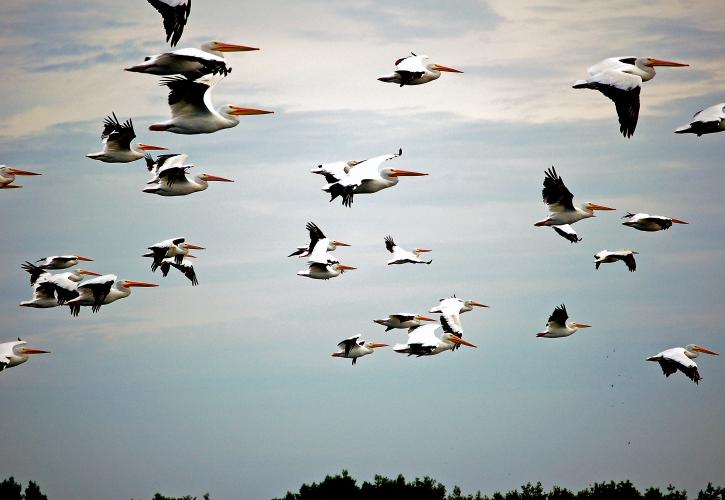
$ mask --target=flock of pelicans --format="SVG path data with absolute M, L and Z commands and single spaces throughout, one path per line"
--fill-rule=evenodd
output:
M 197 48 L 186 48 L 146 57 L 143 63 L 130 67 L 126 71 L 162 76 L 160 85 L 167 87 L 171 119 L 150 126 L 149 130 L 185 134 L 206 134 L 237 126 L 240 116 L 268 114 L 273 112 L 228 104 L 217 109 L 212 106 L 211 89 L 232 72 L 224 53 L 259 50 L 253 47 L 212 41 Z M 45 308 L 67 306 L 74 317 L 84 306 L 96 312 L 102 307 L 129 296 L 133 287 L 155 287 L 159 285 L 125 279 L 81 269 L 53 274 L 51 270 L 69 269 L 90 258 L 74 255 L 48 257 L 21 265 L 29 274 L 34 297 L 19 304 L 25 307 Z M 209 181 L 228 182 L 232 180 L 205 173 L 191 176 L 187 154 L 163 154 L 154 159 L 148 152 L 167 149 L 140 143 L 133 147 L 132 143 L 136 136 L 131 118 L 121 123 L 113 112 L 104 120 L 102 134 L 103 150 L 86 157 L 108 163 L 127 163 L 144 158 L 151 176 L 142 192 L 165 196 L 183 196 L 207 189 Z M 638 121 L 641 85 L 655 77 L 655 66 L 683 67 L 687 64 L 650 58 L 615 57 L 606 59 L 588 69 L 588 79 L 575 82 L 574 89 L 596 89 L 614 102 L 622 135 L 628 138 L 633 135 Z M 429 356 L 464 346 L 477 347 L 464 339 L 460 315 L 485 304 L 452 296 L 441 300 L 429 313 L 440 314 L 438 319 L 412 313 L 393 314 L 373 322 L 390 329 L 408 329 L 408 342 L 392 346 L 395 352 L 418 356 Z M 396 153 L 383 155 L 361 161 L 344 161 L 322 164 L 310 171 L 326 178 L 322 190 L 330 195 L 330 201 L 340 198 L 343 206 L 351 207 L 355 195 L 370 194 L 395 186 L 401 177 L 428 175 L 420 172 L 384 167 L 385 163 L 402 155 L 402 149 Z M 534 226 L 548 226 L 573 244 L 581 241 L 571 224 L 596 216 L 595 212 L 615 209 L 588 202 L 575 207 L 572 194 L 553 167 L 545 172 L 542 195 L 550 214 Z M 289 255 L 307 259 L 307 267 L 296 274 L 313 279 L 331 279 L 356 268 L 339 263 L 331 252 L 349 244 L 327 238 L 317 225 L 311 222 L 306 227 L 309 232 L 310 243 L 299 247 Z M 199 284 L 188 251 L 205 249 L 176 237 L 151 245 L 143 256 L 152 258 L 151 271 L 161 270 L 164 277 L 174 267 L 194 285 Z M 425 84 L 437 80 L 442 72 L 459 73 L 463 71 L 429 62 L 428 56 L 412 54 L 395 62 L 396 71 L 377 80 L 402 86 Z M 684 347 L 668 349 L 646 359 L 658 362 L 666 376 L 680 371 L 697 384 L 701 378 L 694 360 L 699 353 L 718 354 L 699 345 L 691 344 Z M 191 0 L 147 0 L 162 16 L 168 42 L 174 47 L 180 39 L 191 10 Z M 690 123 L 676 129 L 675 133 L 708 134 L 725 130 L 725 103 L 719 103 L 696 113 Z M 566 337 L 589 325 L 569 321 L 566 307 L 562 303 L 549 317 L 546 329 L 535 336 L 546 338 Z M 626 213 L 623 225 L 642 231 L 660 231 L 686 222 L 676 218 L 642 213 Z M 0 370 L 22 364 L 30 355 L 48 352 L 29 347 L 25 341 L 0 343 Z M 420 255 L 432 251 L 425 248 L 403 249 L 388 235 L 383 241 L 391 256 L 388 265 L 432 264 Z M 387 344 L 363 341 L 358 335 L 341 341 L 332 356 L 351 359 L 353 366 L 359 358 Z M 602 250 L 595 255 L 596 270 L 601 264 L 623 261 L 631 272 L 636 270 L 635 251 L 626 249 L 615 251 Z M 2 165 L 0 169 L 0 189 L 22 187 L 12 183 L 17 176 L 34 176 L 40 174 Z

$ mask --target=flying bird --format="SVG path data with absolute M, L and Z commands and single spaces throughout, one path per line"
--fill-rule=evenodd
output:
M 439 338 L 434 334 L 439 325 L 427 324 L 415 329 L 408 334 L 407 343 L 393 345 L 393 350 L 398 353 L 418 356 L 416 357 L 435 355 L 447 350 L 451 350 L 460 345 L 465 345 L 471 347 L 478 347 L 473 344 L 453 334 L 444 331 Z
M 578 80 L 573 84 L 573 89 L 591 89 L 599 91 L 614 102 L 620 123 L 620 132 L 627 138 L 632 137 L 637 124 L 640 107 L 640 92 L 642 83 L 655 77 L 655 66 L 665 66 L 676 67 L 689 66 L 687 64 L 650 58 L 624 57 L 615 57 L 606 59 L 588 69 L 588 78 L 584 80 Z
M 93 259 L 76 255 L 64 255 L 62 256 L 51 256 L 39 259 L 35 263 L 41 262 L 43 263 L 37 266 L 42 269 L 51 269 L 56 270 L 69 268 L 77 265 L 79 261 L 93 261 Z
M 555 309 L 554 311 L 550 316 L 547 323 L 547 329 L 543 332 L 537 333 L 536 337 L 555 338 L 566 337 L 571 335 L 579 329 L 588 328 L 592 326 L 590 325 L 573 322 L 567 324 L 568 314 L 565 305 L 563 304 Z
M 178 256 L 163 259 L 160 263 L 159 266 L 162 272 L 163 277 L 165 278 L 172 267 L 179 271 L 191 282 L 192 286 L 198 285 L 198 280 L 193 266 L 188 258 L 182 258 L 182 262 L 177 262 Z M 194 256 L 188 255 L 186 257 L 192 257 Z
M 130 296 L 132 287 L 155 287 L 159 286 L 156 284 L 127 280 L 119 280 L 117 275 L 109 274 L 87 280 L 79 284 L 77 288 L 79 296 L 67 302 L 67 305 L 90 306 L 95 314 L 102 306 Z M 72 311 L 73 315 L 77 317 L 78 313 Z
M 441 76 L 441 72 L 463 73 L 463 71 L 433 63 L 428 63 L 429 57 L 425 55 L 417 55 L 411 52 L 411 55 L 395 61 L 396 70 L 391 74 L 380 77 L 377 79 L 382 82 L 399 84 L 401 87 L 405 85 L 417 85 L 427 83 L 437 79 Z
M 334 278 L 342 274 L 348 270 L 354 270 L 357 268 L 337 263 L 332 263 L 328 264 L 311 262 L 306 270 L 297 271 L 297 275 L 315 279 L 320 279 L 327 280 L 331 278 Z
M 0 372 L 7 368 L 11 368 L 26 362 L 29 358 L 30 355 L 49 353 L 49 351 L 28 347 L 27 342 L 18 338 L 18 340 L 9 342 L 0 343 Z
M 221 107 L 217 110 L 213 109 L 211 99 L 211 90 L 223 77 L 211 77 L 207 75 L 191 81 L 182 76 L 162 78 L 160 84 L 169 88 L 168 103 L 170 107 L 172 118 L 164 122 L 153 124 L 148 129 L 154 131 L 166 131 L 179 134 L 201 134 L 212 133 L 220 130 L 237 126 L 239 122 L 238 116 L 269 114 L 274 112 L 250 108 L 244 108 L 229 104 Z
M 644 213 L 636 213 L 638 214 L 627 213 L 622 218 L 630 219 L 621 224 L 643 231 L 652 232 L 669 229 L 673 223 L 680 224 L 687 224 L 689 223 L 675 218 L 656 215 L 652 215 Z
M 171 46 L 175 46 L 181 38 L 183 31 L 189 17 L 191 8 L 191 0 L 147 0 L 162 16 L 163 20 L 163 24 L 166 34 L 166 40 Z
M 702 378 L 700 375 L 696 363 L 692 360 L 697 357 L 701 353 L 715 355 L 719 354 L 701 346 L 694 344 L 688 344 L 685 348 L 679 347 L 668 349 L 646 359 L 648 361 L 653 361 L 659 363 L 665 376 L 668 377 L 679 370 L 689 378 L 697 385 Z
M 384 239 L 386 248 L 393 256 L 392 260 L 387 261 L 387 265 L 411 263 L 414 264 L 431 264 L 432 260 L 425 261 L 420 258 L 420 253 L 430 252 L 430 249 L 418 248 L 416 247 L 412 252 L 405 250 L 397 245 L 395 243 L 392 237 L 388 235 Z
M 351 246 L 351 245 L 340 241 L 328 239 L 314 222 L 307 222 L 306 227 L 309 233 L 310 241 L 307 246 L 300 246 L 292 253 L 288 257 L 296 256 L 303 257 L 309 257 L 310 262 L 325 263 L 336 263 L 338 262 L 329 252 L 336 250 L 338 246 Z
M 100 276 L 100 274 L 82 269 L 78 269 L 68 272 L 53 274 L 29 262 L 26 262 L 20 267 L 30 274 L 30 283 L 33 289 L 33 298 L 29 301 L 23 301 L 18 305 L 23 307 L 44 308 L 50 308 L 60 306 L 66 304 L 66 302 L 75 298 L 79 295 L 77 291 L 77 285 L 86 276 Z M 75 306 L 71 309 L 77 309 L 79 306 Z
M 463 336 L 463 326 L 460 318 L 460 314 L 473 310 L 473 307 L 477 307 L 488 308 L 489 306 L 478 302 L 474 300 L 465 300 L 458 298 L 455 295 L 447 298 L 440 299 L 440 303 L 429 310 L 430 313 L 440 313 L 439 320 L 444 332 L 454 335 L 460 338 Z M 454 346 L 453 349 L 456 349 L 460 346 Z
M 352 365 L 354 366 L 358 358 L 373 353 L 375 348 L 386 347 L 388 344 L 360 341 L 360 334 L 341 341 L 338 345 L 340 350 L 331 354 L 332 357 L 338 357 L 352 359 Z
M 144 257 L 150 257 L 154 259 L 151 265 L 151 270 L 154 271 L 159 267 L 164 259 L 171 257 L 176 264 L 181 264 L 185 256 L 189 255 L 189 250 L 205 250 L 205 247 L 186 242 L 184 237 L 177 238 L 169 239 L 153 244 L 147 248 L 152 251 L 142 255 Z
M 43 174 L 23 170 L 11 167 L 4 165 L 0 165 L 0 189 L 7 189 L 20 188 L 23 186 L 11 184 L 17 176 L 37 176 Z
M 598 269 L 602 263 L 613 263 L 619 261 L 621 261 L 625 263 L 630 272 L 636 271 L 636 263 L 634 255 L 639 254 L 639 252 L 631 250 L 627 250 L 609 251 L 605 249 L 594 255 L 595 259 L 595 268 Z
M 183 196 L 206 190 L 209 182 L 215 181 L 222 182 L 234 182 L 233 180 L 204 173 L 197 174 L 192 176 L 188 175 L 190 170 L 194 165 L 186 164 L 187 155 L 183 154 L 176 155 L 161 155 L 155 161 L 148 155 L 146 159 L 148 170 L 152 172 L 154 176 L 151 180 L 147 182 L 147 187 L 141 191 L 162 196 Z
M 104 126 L 101 137 L 104 147 L 103 151 L 86 155 L 89 158 L 109 163 L 126 163 L 138 160 L 144 157 L 145 151 L 158 150 L 166 150 L 166 148 L 139 143 L 137 148 L 132 148 L 131 143 L 136 136 L 134 130 L 132 122 L 130 118 L 121 125 L 114 112 L 104 120 Z
M 699 137 L 701 135 L 725 131 L 725 103 L 719 103 L 704 109 L 698 112 L 693 116 L 693 120 L 688 124 L 675 129 L 675 133 L 680 134 L 690 133 L 695 134 Z
M 407 313 L 390 314 L 387 318 L 373 320 L 373 322 L 386 327 L 386 333 L 392 329 L 407 329 L 410 331 L 423 325 L 425 321 L 436 322 L 436 320 L 422 315 Z

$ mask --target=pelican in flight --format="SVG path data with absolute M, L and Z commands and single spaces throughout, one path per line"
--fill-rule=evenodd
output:
M 50 308 L 63 305 L 68 301 L 78 297 L 77 287 L 78 283 L 86 276 L 100 276 L 100 274 L 90 271 L 79 269 L 69 272 L 53 274 L 29 262 L 26 262 L 20 266 L 30 274 L 30 283 L 33 289 L 33 298 L 29 301 L 23 301 L 18 305 L 23 307 L 44 308 Z M 75 305 L 75 310 L 79 307 Z
M 563 304 L 560 306 L 555 308 L 555 309 L 548 319 L 546 331 L 542 332 L 536 334 L 536 337 L 555 338 L 566 337 L 571 335 L 579 329 L 588 328 L 592 326 L 590 325 L 573 322 L 567 324 L 568 314 L 565 305 Z
M 337 263 L 322 263 L 310 262 L 308 268 L 297 272 L 297 275 L 315 279 L 320 279 L 327 280 L 338 276 L 349 270 L 354 270 L 357 268 Z
M 340 179 L 323 187 L 323 191 L 330 193 L 330 202 L 341 196 L 343 206 L 352 206 L 354 194 L 362 194 L 375 193 L 381 190 L 395 186 L 401 176 L 424 176 L 429 174 L 412 171 L 389 168 L 380 168 L 384 162 L 402 155 L 402 148 L 398 153 L 378 156 L 361 162 L 350 168 L 347 174 Z
M 685 347 L 670 348 L 646 359 L 648 361 L 653 361 L 659 363 L 665 376 L 668 377 L 679 370 L 689 378 L 697 385 L 702 378 L 698 371 L 697 364 L 692 360 L 698 356 L 700 352 L 712 355 L 719 355 L 719 354 L 701 346 L 694 344 L 690 344 Z
M 137 148 L 132 148 L 131 143 L 136 136 L 134 130 L 131 118 L 122 124 L 118 120 L 114 112 L 112 115 L 107 117 L 104 121 L 104 126 L 101 137 L 104 145 L 103 151 L 86 155 L 89 158 L 109 163 L 125 163 L 135 161 L 144 157 L 145 151 L 158 150 L 166 150 L 167 148 L 139 143 Z
M 386 319 L 379 319 L 373 320 L 373 322 L 386 327 L 385 333 L 393 329 L 407 329 L 410 331 L 423 325 L 423 321 L 436 322 L 436 320 L 422 315 L 407 313 L 390 314 Z
M 588 69 L 588 78 L 584 80 L 579 80 L 574 83 L 573 88 L 578 89 L 591 89 L 599 91 L 614 102 L 620 123 L 620 132 L 627 138 L 632 137 L 637 124 L 640 106 L 640 92 L 642 83 L 651 80 L 655 75 L 655 66 L 683 67 L 689 65 L 681 63 L 650 58 L 624 57 L 615 57 L 606 59 Z
M 165 196 L 183 196 L 208 189 L 208 182 L 216 181 L 221 182 L 234 182 L 233 180 L 204 173 L 189 175 L 189 170 L 195 166 L 186 163 L 187 155 L 183 154 L 176 155 L 162 155 L 155 162 L 149 155 L 146 160 L 148 169 L 154 173 L 154 178 L 147 182 L 147 187 L 142 190 L 143 192 Z
M 615 210 L 615 209 L 589 202 L 587 202 L 577 207 L 573 206 L 573 195 L 565 185 L 562 179 L 556 172 L 553 166 L 544 173 L 546 174 L 543 184 L 542 196 L 544 203 L 548 205 L 550 213 L 549 217 L 534 224 L 536 226 L 568 226 L 586 218 L 595 217 L 594 211 L 598 210 Z M 574 243 L 573 239 L 562 234 L 562 230 L 557 232 Z M 566 232 L 573 231 L 570 227 Z
M 387 261 L 387 265 L 402 264 L 408 263 L 417 264 L 431 264 L 432 260 L 425 261 L 420 258 L 420 253 L 430 252 L 430 249 L 419 248 L 415 248 L 412 252 L 405 250 L 397 245 L 395 243 L 392 237 L 388 235 L 384 239 L 386 248 L 393 256 L 392 260 Z
M 103 305 L 109 304 L 130 295 L 132 287 L 155 287 L 159 286 L 156 284 L 127 280 L 119 280 L 117 275 L 109 274 L 87 280 L 79 284 L 77 288 L 79 296 L 67 302 L 67 305 L 90 306 L 95 314 Z M 75 312 L 74 316 L 78 316 Z
M 360 334 L 341 341 L 338 345 L 340 350 L 331 354 L 332 357 L 339 357 L 352 359 L 352 365 L 354 366 L 358 358 L 373 353 L 375 348 L 386 347 L 388 344 L 360 341 Z
M 291 257 L 296 255 L 300 257 L 309 257 L 311 262 L 326 263 L 331 261 L 336 262 L 338 261 L 328 253 L 336 250 L 338 246 L 350 246 L 352 245 L 336 240 L 329 240 L 314 222 L 308 222 L 305 227 L 309 231 L 310 243 L 306 246 L 298 246 L 296 250 L 287 257 Z
M 37 176 L 43 174 L 23 170 L 11 167 L 4 165 L 0 165 L 0 189 L 7 189 L 20 188 L 23 186 L 11 184 L 17 176 Z
M 551 226 L 554 231 L 558 234 L 572 243 L 577 243 L 583 240 L 582 239 L 570 225 L 566 224 L 565 225 L 555 226 Z
M 202 44 L 200 49 L 192 48 L 186 48 L 151 56 L 145 57 L 143 64 L 125 68 L 126 71 L 166 76 L 175 75 L 181 75 L 192 80 L 207 74 L 218 74 L 226 76 L 233 70 L 227 65 L 224 56 L 224 52 L 252 51 L 259 50 L 258 48 L 213 41 Z
M 213 109 L 211 99 L 211 90 L 223 77 L 214 77 L 204 76 L 195 80 L 190 80 L 181 76 L 163 78 L 159 84 L 169 88 L 168 104 L 171 110 L 172 118 L 164 122 L 153 124 L 148 128 L 153 131 L 166 131 L 181 134 L 197 134 L 212 133 L 220 130 L 237 126 L 239 122 L 238 116 L 269 114 L 274 112 L 250 108 L 244 108 L 229 104 L 221 107 L 217 110 Z
M 185 238 L 181 237 L 177 238 L 169 239 L 153 244 L 147 248 L 152 251 L 142 255 L 144 257 L 150 257 L 154 259 L 151 265 L 151 270 L 154 271 L 159 267 L 164 259 L 171 258 L 177 264 L 181 264 L 185 256 L 189 256 L 189 250 L 205 250 L 205 247 L 186 242 Z
M 191 0 L 147 0 L 162 16 L 163 20 L 163 24 L 166 34 L 166 40 L 171 46 L 175 46 L 181 37 L 189 16 L 191 8 Z
M 392 74 L 386 75 L 378 78 L 379 81 L 399 84 L 401 87 L 405 85 L 416 85 L 428 83 L 439 78 L 442 72 L 463 73 L 463 71 L 433 63 L 428 63 L 429 57 L 425 55 L 417 55 L 411 52 L 411 55 L 397 60 L 395 63 L 396 69 Z
M 460 318 L 460 314 L 473 310 L 473 307 L 477 307 L 488 308 L 489 306 L 478 302 L 474 300 L 463 300 L 454 296 L 446 298 L 440 300 L 439 304 L 428 311 L 431 313 L 440 313 L 439 321 L 445 333 L 449 333 L 458 337 L 462 337 L 463 333 L 463 326 Z M 454 346 L 454 351 L 459 346 Z
M 689 223 L 675 218 L 656 215 L 652 215 L 644 213 L 636 213 L 638 214 L 627 213 L 622 217 L 629 219 L 621 224 L 643 231 L 652 232 L 669 229 L 673 223 L 680 224 L 687 224 Z
M 435 355 L 445 351 L 454 349 L 456 346 L 463 345 L 476 348 L 477 346 L 451 333 L 444 331 L 440 337 L 436 336 L 435 332 L 439 325 L 430 324 L 426 324 L 415 329 L 408 334 L 407 343 L 393 345 L 393 350 L 398 353 L 419 356 L 417 357 Z
M 605 249 L 594 255 L 595 259 L 595 268 L 598 269 L 602 263 L 613 263 L 619 261 L 621 261 L 625 263 L 630 272 L 636 271 L 636 263 L 634 255 L 639 254 L 639 252 L 631 250 L 627 250 L 609 251 Z
M 51 256 L 39 259 L 35 263 L 42 262 L 38 267 L 42 269 L 54 269 L 52 270 L 66 269 L 75 266 L 81 261 L 93 261 L 93 259 L 76 255 L 64 255 L 62 256 Z
M 178 256 L 163 259 L 160 263 L 159 266 L 162 272 L 163 277 L 166 277 L 172 266 L 179 271 L 191 282 L 192 286 L 198 285 L 198 280 L 193 266 L 187 257 L 195 257 L 191 255 L 186 255 L 187 259 L 182 257 L 182 262 L 177 262 Z
M 690 133 L 695 134 L 699 137 L 705 134 L 715 133 L 725 131 L 725 103 L 719 103 L 706 108 L 698 112 L 693 116 L 693 120 L 688 124 L 675 129 L 675 133 L 682 134 Z
M 18 338 L 18 340 L 9 342 L 0 343 L 0 371 L 25 363 L 29 359 L 29 355 L 49 353 L 51 352 L 29 347 L 26 342 Z

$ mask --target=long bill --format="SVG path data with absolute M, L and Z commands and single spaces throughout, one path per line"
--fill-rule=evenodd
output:
M 689 64 L 676 62 L 672 61 L 662 60 L 652 58 L 648 58 L 648 66 L 659 66 L 680 67 L 684 67 L 689 66 Z
M 93 261 L 93 259 L 81 256 L 76 256 L 76 259 L 79 261 Z
M 462 73 L 463 73 L 463 71 L 437 64 L 434 65 L 435 70 L 443 72 Z
M 189 243 L 187 243 L 183 246 L 187 249 L 200 250 L 204 250 L 207 248 Z
M 157 146 L 144 144 L 143 143 L 139 143 L 137 147 L 138 147 L 139 150 L 145 151 L 166 150 L 169 148 Z
M 337 268 L 342 271 L 349 270 L 353 270 L 357 269 L 357 268 L 350 266 L 341 264 L 337 264 Z
M 225 178 L 212 175 L 207 175 L 206 180 L 209 181 L 229 182 L 234 182 L 233 180 Z
M 23 353 L 26 354 L 30 355 L 37 354 L 41 354 L 50 353 L 50 351 L 49 351 L 25 347 L 27 348 L 23 348 Z
M 341 246 L 346 247 L 353 246 L 350 244 L 346 244 L 348 243 L 341 242 L 337 240 L 333 240 L 332 243 L 333 243 L 337 246 Z
M 689 224 L 688 222 L 678 219 L 674 218 L 670 218 L 673 223 L 682 224 Z
M 157 284 L 149 283 L 136 281 L 128 280 L 126 280 L 124 284 L 125 287 L 155 287 L 160 286 Z
M 15 168 L 9 168 L 9 172 L 17 176 L 38 176 L 43 174 L 27 171 Z
M 252 108 L 244 108 L 232 105 L 228 106 L 233 110 L 229 112 L 230 115 L 234 115 L 238 116 L 242 115 L 245 116 L 250 115 L 273 114 L 275 111 L 264 110 Z
M 574 327 L 578 328 L 576 329 L 588 328 L 593 327 L 590 325 L 578 323 L 572 323 Z
M 591 203 L 590 206 L 591 209 L 594 210 L 613 211 L 617 209 L 613 208 L 612 208 L 601 205 L 599 205 Z
M 395 169 L 391 169 L 391 175 L 396 177 L 403 176 L 425 176 L 430 174 L 413 171 Z
M 698 347 L 693 348 L 693 350 L 698 352 L 705 353 L 713 355 L 719 355 L 719 353 L 713 351 L 701 346 L 696 346 Z
M 222 52 L 250 51 L 260 50 L 259 48 L 247 46 L 233 44 L 222 42 L 216 42 L 214 50 Z
M 490 306 L 480 303 L 479 303 L 475 301 L 470 301 L 469 304 L 473 306 L 489 308 Z
M 386 347 L 388 346 L 388 344 L 376 343 L 370 343 L 367 345 L 371 348 L 375 348 Z
M 450 336 L 449 339 L 453 343 L 467 346 L 475 348 L 477 348 L 477 346 L 461 338 L 454 336 Z
M 420 315 L 416 315 L 415 319 L 419 321 L 426 321 L 435 322 L 438 320 L 424 316 Z
M 97 276 L 101 276 L 100 274 L 95 272 L 81 269 L 80 270 L 79 268 L 78 273 L 82 275 Z

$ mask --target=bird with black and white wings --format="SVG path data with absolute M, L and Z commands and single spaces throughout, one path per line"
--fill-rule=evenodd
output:
M 655 66 L 669 66 L 674 67 L 689 66 L 686 64 L 650 58 L 629 57 L 616 57 L 606 59 L 588 69 L 588 78 L 584 80 L 579 80 L 574 83 L 573 88 L 578 89 L 590 89 L 597 90 L 614 102 L 620 123 L 620 132 L 627 138 L 632 136 L 637 125 L 640 106 L 640 98 L 641 84 L 655 77 Z
M 352 365 L 354 366 L 358 358 L 373 353 L 374 349 L 388 346 L 388 344 L 370 342 L 366 342 L 360 339 L 361 335 L 357 335 L 343 340 L 337 345 L 340 350 L 331 354 L 332 357 L 338 357 L 352 359 Z
M 386 332 L 387 332 L 393 329 L 407 329 L 410 331 L 423 325 L 423 321 L 436 322 L 436 320 L 425 316 L 411 313 L 390 314 L 387 318 L 373 320 L 373 322 L 386 327 Z
M 441 72 L 463 73 L 463 71 L 429 62 L 429 57 L 425 55 L 417 55 L 411 52 L 411 55 L 399 59 L 395 61 L 396 68 L 394 73 L 377 78 L 382 82 L 399 84 L 401 87 L 405 85 L 418 85 L 427 83 L 437 79 L 441 76 Z
M 182 255 L 182 261 L 178 263 L 178 256 L 166 258 L 161 261 L 159 265 L 162 272 L 163 277 L 167 277 L 169 272 L 172 267 L 179 271 L 191 282 L 192 286 L 198 285 L 198 280 L 193 265 L 188 257 L 194 257 L 188 254 L 185 259 Z
M 636 263 L 634 255 L 638 254 L 639 252 L 627 249 L 626 250 L 610 251 L 605 249 L 594 255 L 595 259 L 595 268 L 598 269 L 602 263 L 613 263 L 619 261 L 621 261 L 625 263 L 630 272 L 636 271 Z
M 297 275 L 314 279 L 318 279 L 327 280 L 339 276 L 349 270 L 354 270 L 357 268 L 338 263 L 324 263 L 310 262 L 307 269 L 303 270 L 297 272 Z
M 79 296 L 67 302 L 68 305 L 75 305 L 87 307 L 91 307 L 94 313 L 98 311 L 103 305 L 107 305 L 130 295 L 132 287 L 157 287 L 157 284 L 128 280 L 121 280 L 115 275 L 110 274 L 87 280 L 78 285 L 77 289 Z M 71 312 L 75 317 L 79 314 Z
M 696 344 L 690 344 L 685 347 L 670 348 L 646 359 L 648 361 L 658 362 L 660 365 L 665 376 L 668 377 L 679 370 L 683 373 L 697 385 L 702 378 L 699 373 L 697 365 L 692 359 L 698 357 L 699 353 L 704 353 L 712 355 L 719 355 L 718 353 Z
M 654 232 L 669 229 L 673 223 L 678 224 L 690 224 L 682 220 L 670 217 L 640 213 L 634 214 L 628 213 L 623 216 L 623 218 L 629 219 L 621 224 L 628 226 L 641 231 L 650 232 Z
M 7 368 L 11 368 L 26 362 L 29 358 L 30 355 L 49 353 L 49 351 L 47 351 L 29 347 L 27 342 L 18 338 L 18 340 L 9 342 L 0 343 L 0 372 Z
M 463 345 L 471 347 L 478 347 L 473 344 L 451 333 L 443 332 L 440 337 L 436 336 L 435 331 L 441 326 L 433 324 L 425 324 L 411 331 L 405 344 L 396 344 L 392 349 L 398 353 L 418 356 L 416 357 L 435 355 L 445 351 L 454 349 L 456 346 Z
M 583 240 L 570 225 L 566 224 L 565 225 L 551 226 L 554 231 L 558 234 L 572 243 L 577 243 Z
M 130 118 L 123 124 L 119 122 L 114 112 L 104 120 L 104 126 L 101 137 L 104 148 L 103 151 L 85 155 L 89 158 L 109 163 L 126 163 L 134 161 L 144 157 L 145 151 L 158 150 L 165 150 L 167 148 L 139 143 L 136 148 L 131 147 L 131 143 L 136 137 L 132 121 Z
M 308 257 L 308 261 L 312 263 L 332 264 L 340 262 L 329 252 L 336 250 L 337 246 L 352 246 L 336 240 L 329 240 L 314 222 L 308 222 L 306 225 L 309 235 L 310 241 L 307 247 L 297 247 L 297 250 L 288 256 L 300 255 L 300 257 Z
M 4 165 L 0 165 L 0 189 L 5 189 L 22 188 L 22 186 L 12 184 L 16 177 L 17 176 L 37 176 L 42 174 L 15 168 Z
M 564 304 L 562 304 L 556 308 L 550 316 L 547 323 L 547 329 L 543 332 L 537 333 L 535 337 L 553 338 L 557 338 L 570 336 L 579 329 L 592 327 L 590 325 L 574 322 L 566 323 L 569 317 Z
M 344 161 L 332 162 L 320 164 L 316 167 L 311 169 L 310 172 L 315 174 L 322 175 L 328 183 L 333 183 L 339 181 L 348 174 L 350 169 L 362 161 L 358 161 L 353 160 L 349 161 Z
M 719 103 L 706 108 L 698 112 L 693 116 L 693 120 L 688 124 L 677 128 L 674 132 L 678 134 L 684 134 L 689 133 L 696 134 L 698 137 L 705 134 L 715 133 L 725 131 L 725 103 Z
M 42 262 L 43 263 L 37 266 L 42 269 L 52 269 L 56 270 L 60 269 L 64 269 L 75 266 L 81 261 L 93 261 L 93 259 L 76 255 L 63 255 L 61 256 L 51 256 L 43 258 L 37 260 L 36 263 Z
M 91 271 L 80 269 L 68 272 L 53 274 L 29 262 L 26 262 L 20 267 L 30 274 L 30 283 L 33 288 L 33 296 L 31 300 L 21 302 L 19 305 L 23 307 L 44 308 L 48 308 L 60 306 L 65 304 L 78 296 L 77 288 L 78 284 L 86 276 L 100 276 L 100 274 Z
M 478 302 L 474 300 L 465 300 L 458 298 L 454 296 L 442 299 L 438 305 L 433 307 L 428 311 L 431 313 L 440 313 L 439 320 L 444 332 L 454 335 L 460 338 L 463 336 L 463 326 L 460 318 L 460 314 L 473 310 L 473 307 L 479 307 L 488 308 L 489 306 Z M 459 346 L 453 346 L 454 351 Z
M 191 8 L 191 0 L 147 0 L 161 15 L 163 19 L 163 24 L 166 34 L 166 40 L 171 46 L 175 46 L 181 38 L 183 31 L 189 17 Z
M 189 176 L 189 170 L 195 166 L 185 163 L 187 155 L 183 154 L 175 155 L 161 155 L 155 161 L 148 155 L 146 159 L 148 169 L 154 176 L 142 191 L 148 193 L 163 196 L 183 196 L 208 189 L 208 182 L 214 181 L 223 182 L 234 182 L 233 180 L 205 173 Z
M 179 237 L 161 241 L 148 247 L 152 251 L 142 255 L 144 257 L 150 257 L 154 259 L 151 265 L 151 270 L 154 271 L 159 267 L 164 259 L 168 258 L 172 258 L 175 263 L 181 264 L 185 256 L 189 256 L 189 250 L 205 250 L 205 247 L 186 242 L 185 237 Z
M 408 263 L 417 264 L 431 264 L 433 260 L 424 261 L 420 256 L 421 253 L 430 252 L 430 249 L 418 248 L 414 248 L 412 252 L 406 250 L 395 244 L 395 243 L 392 237 L 388 235 L 384 239 L 386 248 L 393 256 L 392 260 L 387 261 L 387 265 L 402 264 Z

